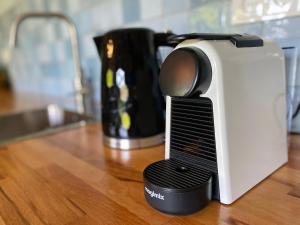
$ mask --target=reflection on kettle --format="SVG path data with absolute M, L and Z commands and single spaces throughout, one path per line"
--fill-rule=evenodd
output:
M 159 88 L 158 80 L 159 72 L 159 60 L 158 46 L 171 46 L 166 39 L 173 33 L 158 33 L 146 28 L 128 28 L 109 31 L 102 36 L 95 37 L 94 40 L 102 63 L 101 72 L 101 85 L 102 125 L 104 136 L 104 143 L 110 147 L 124 149 L 129 149 L 153 146 L 162 143 L 164 138 L 164 121 L 165 103 Z

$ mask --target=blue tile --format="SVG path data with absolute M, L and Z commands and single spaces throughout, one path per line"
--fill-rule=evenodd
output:
M 202 6 L 200 5 L 205 4 L 211 2 L 212 2 L 212 0 L 190 0 L 190 4 L 191 8 L 197 7 L 198 6 Z
M 163 20 L 161 17 L 159 17 L 157 18 L 143 21 L 142 25 L 143 27 L 147 27 L 154 30 L 155 31 L 159 32 L 167 30 L 166 29 L 164 25 Z
M 96 51 L 96 46 L 95 46 L 93 38 L 96 35 L 94 35 L 90 33 L 83 36 L 83 34 L 80 39 L 81 40 L 80 44 L 81 56 L 84 58 L 89 58 L 98 56 L 97 49 Z
M 112 0 L 108 1 L 104 1 L 96 5 L 90 10 L 89 11 L 91 15 L 91 31 L 94 33 L 99 33 L 99 32 L 103 33 L 109 30 L 122 26 L 123 22 L 123 7 L 122 0 Z
M 189 0 L 164 0 L 162 1 L 163 5 L 163 12 L 164 14 L 168 14 L 176 12 L 183 12 L 187 10 L 189 8 L 190 4 Z
M 74 96 L 69 94 L 74 93 L 73 78 L 71 77 L 67 78 L 65 78 L 60 80 L 60 88 L 62 95 L 67 96 L 69 96 L 70 98 L 74 98 L 72 97 Z
M 52 57 L 52 55 L 50 53 L 50 49 L 48 45 L 46 44 L 42 44 L 44 45 L 40 45 L 36 46 L 37 55 L 36 62 L 42 64 L 47 64 L 51 63 Z
M 76 23 L 79 34 L 82 34 L 87 32 L 90 31 L 91 27 L 91 13 L 88 11 L 83 11 L 78 15 L 77 13 L 76 18 Z
M 74 77 L 75 72 L 74 67 L 74 63 L 72 59 L 71 60 L 67 60 L 63 65 L 61 69 L 62 71 L 63 76 L 66 77 Z
M 50 46 L 50 51 L 52 62 L 58 63 L 59 58 L 58 57 L 58 51 L 61 51 L 57 48 L 57 44 L 55 43 L 49 44 Z
M 139 0 L 122 0 L 122 5 L 123 17 L 123 21 L 126 23 L 130 23 L 138 21 L 140 18 L 140 4 Z
M 64 46 L 67 60 L 72 60 L 72 49 L 70 40 L 66 40 L 63 42 Z
M 263 26 L 263 35 L 268 38 L 275 39 L 291 37 L 300 37 L 300 33 L 299 29 L 296 28 L 299 27 L 300 22 L 300 18 L 299 16 L 297 17 L 292 17 L 286 18 L 279 20 L 266 21 Z
M 61 72 L 61 64 L 54 62 L 52 62 L 49 67 L 49 72 L 52 77 L 57 77 L 58 79 L 62 79 Z

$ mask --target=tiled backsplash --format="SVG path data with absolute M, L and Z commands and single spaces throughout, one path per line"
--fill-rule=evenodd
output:
M 7 48 L 9 26 L 15 17 L 25 12 L 34 11 L 42 11 L 61 12 L 72 18 L 78 28 L 82 66 L 85 76 L 93 86 L 95 102 L 100 100 L 100 64 L 92 37 L 118 27 L 139 26 L 145 26 L 158 31 L 171 30 L 176 33 L 197 32 L 236 32 L 256 34 L 268 38 L 274 39 L 283 47 L 296 47 L 297 54 L 299 54 L 300 42 L 300 16 L 290 17 L 269 21 L 235 25 L 231 24 L 232 10 L 232 1 L 226 0 L 107 0 L 17 0 L 15 6 L 0 16 L 0 53 L 4 53 Z M 73 92 L 72 79 L 74 75 L 71 47 L 66 26 L 54 20 L 29 20 L 22 23 L 19 35 L 19 48 L 13 52 L 13 60 L 10 64 L 11 74 L 15 90 L 61 96 L 69 95 Z M 296 89 L 294 104 L 300 103 L 300 88 L 297 88 L 300 83 L 298 78 L 295 85 Z M 293 130 L 300 131 L 300 115 L 293 125 Z M 296 76 L 299 77 L 299 69 Z M 290 68 L 289 71 L 296 71 Z M 296 62 L 298 68 L 299 61 Z

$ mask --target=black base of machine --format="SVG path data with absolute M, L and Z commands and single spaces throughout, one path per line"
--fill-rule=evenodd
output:
M 144 191 L 145 197 L 149 204 L 156 209 L 167 214 L 184 215 L 191 214 L 203 208 L 208 204 L 212 197 L 212 173 L 208 171 L 176 159 L 169 159 L 156 162 L 148 166 L 144 171 Z

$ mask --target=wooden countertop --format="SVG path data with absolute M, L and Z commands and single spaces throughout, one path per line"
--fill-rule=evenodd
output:
M 64 224 L 68 225 L 79 224 L 91 225 L 96 224 L 165 224 L 170 225 L 221 224 L 300 224 L 300 136 L 291 136 L 292 143 L 290 148 L 288 164 L 281 168 L 272 175 L 230 206 L 223 205 L 214 200 L 204 210 L 189 216 L 180 217 L 165 215 L 151 208 L 146 202 L 143 195 L 142 171 L 149 164 L 163 158 L 163 146 L 133 151 L 121 151 L 108 149 L 102 145 L 101 131 L 99 125 L 89 125 L 89 126 L 66 131 L 52 135 L 14 143 L 4 146 L 0 146 L 0 224 Z

